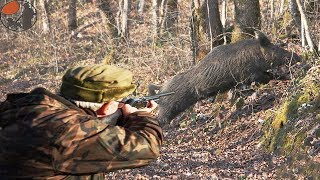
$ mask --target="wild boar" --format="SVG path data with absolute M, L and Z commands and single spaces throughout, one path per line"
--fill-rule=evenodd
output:
M 175 76 L 160 88 L 160 93 L 175 91 L 174 95 L 161 98 L 158 102 L 159 104 L 159 114 L 158 116 L 160 123 L 165 124 L 174 118 L 179 114 L 198 101 L 210 97 L 215 97 L 216 94 L 225 92 L 239 84 L 251 84 L 252 82 L 265 83 L 274 78 L 269 71 L 274 68 L 284 65 L 293 64 L 301 60 L 299 56 L 271 43 L 267 37 L 262 32 L 256 32 L 256 39 L 244 40 L 235 43 L 216 47 L 195 66 L 192 68 Z M 157 88 L 157 86 L 150 86 L 149 90 L 153 88 Z

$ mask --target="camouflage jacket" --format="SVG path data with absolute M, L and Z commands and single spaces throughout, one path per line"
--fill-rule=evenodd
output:
M 109 125 L 102 122 L 94 116 L 89 114 L 63 98 L 57 95 L 53 94 L 42 88 L 38 88 L 29 93 L 13 94 L 9 94 L 6 100 L 0 104 L 0 179 L 7 178 L 19 178 L 56 179 L 64 179 L 70 177 L 77 177 L 77 179 L 95 174 L 100 174 L 119 169 L 140 167 L 145 165 L 159 156 L 159 148 L 163 138 L 162 131 L 157 121 L 150 117 L 133 115 L 119 119 L 116 126 Z

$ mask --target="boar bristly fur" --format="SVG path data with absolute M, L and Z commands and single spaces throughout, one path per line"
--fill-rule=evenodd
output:
M 245 40 L 232 44 L 219 46 L 213 49 L 199 64 L 192 68 L 175 76 L 161 87 L 160 92 L 170 92 L 174 90 L 175 94 L 165 97 L 160 98 L 159 102 L 159 113 L 158 117 L 161 123 L 163 124 L 167 123 L 179 114 L 198 101 L 210 97 L 214 97 L 218 92 L 223 93 L 234 87 L 239 83 L 248 84 L 252 82 L 266 83 L 274 77 L 267 71 L 273 68 L 290 63 L 293 64 L 301 59 L 299 56 L 271 43 L 265 35 L 260 32 L 256 34 L 256 39 Z

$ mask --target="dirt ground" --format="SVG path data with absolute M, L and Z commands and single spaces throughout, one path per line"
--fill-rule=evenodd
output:
M 249 103 L 244 105 L 241 109 L 235 110 L 226 108 L 219 116 L 224 118 L 218 120 L 208 115 L 212 103 L 207 100 L 199 103 L 194 107 L 192 111 L 197 113 L 198 117 L 193 121 L 190 121 L 193 112 L 188 112 L 176 119 L 169 125 L 164 128 L 165 141 L 161 151 L 161 157 L 156 161 L 145 167 L 131 170 L 125 170 L 109 173 L 106 179 L 248 179 L 279 179 L 279 174 L 278 169 L 283 166 L 285 161 L 284 157 L 273 155 L 267 152 L 261 147 L 260 140 L 263 134 L 262 126 L 264 122 L 264 111 L 268 109 L 271 111 L 281 94 L 274 95 L 277 91 L 286 86 L 289 82 L 273 81 L 259 93 L 254 93 L 245 100 L 252 99 L 253 95 L 256 98 Z M 188 121 L 186 126 L 181 128 L 185 119 Z M 252 113 L 253 110 L 257 110 L 257 113 Z M 271 90 L 272 85 L 275 89 Z M 225 100 L 223 103 L 229 103 Z
M 212 103 L 210 99 L 199 102 L 196 105 L 164 127 L 164 132 L 165 140 L 161 150 L 161 156 L 155 161 L 148 166 L 131 170 L 121 170 L 113 172 L 107 174 L 106 179 L 222 179 L 237 179 L 241 178 L 260 179 L 278 179 L 277 171 L 284 163 L 285 159 L 267 152 L 260 146 L 260 140 L 263 134 L 263 127 L 265 112 L 267 110 L 272 110 L 277 108 L 278 99 L 282 96 L 281 89 L 285 88 L 289 83 L 285 81 L 272 81 L 261 89 L 244 97 L 244 105 L 236 110 L 235 105 L 230 105 L 230 100 L 222 100 L 219 104 L 225 108 L 219 110 L 219 116 L 214 116 L 213 110 L 216 103 Z M 58 77 L 50 79 L 40 83 L 39 79 L 35 82 L 31 79 L 22 79 L 1 85 L 0 92 L 1 101 L 5 99 L 5 94 L 9 92 L 29 91 L 37 84 L 50 89 L 54 89 L 56 85 L 51 82 L 59 82 Z

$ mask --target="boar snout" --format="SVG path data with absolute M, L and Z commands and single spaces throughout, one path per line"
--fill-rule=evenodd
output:
M 296 63 L 298 62 L 302 62 L 302 60 L 301 56 L 297 55 L 299 54 L 293 53 L 292 52 L 293 56 L 292 54 L 292 60 Z

